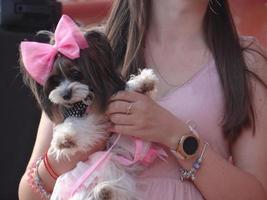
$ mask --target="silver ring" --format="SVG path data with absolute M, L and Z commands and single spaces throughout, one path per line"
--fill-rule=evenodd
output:
M 132 113 L 131 111 L 134 104 L 135 103 L 131 103 L 128 107 L 127 110 L 126 115 L 128 115 Z

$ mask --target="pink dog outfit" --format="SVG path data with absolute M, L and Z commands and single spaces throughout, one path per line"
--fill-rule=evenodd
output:
M 116 137 L 111 137 L 112 143 L 110 148 L 106 151 L 100 151 L 93 154 L 89 156 L 89 159 L 85 162 L 79 162 L 76 167 L 72 170 L 60 176 L 57 180 L 53 192 L 51 199 L 64 200 L 70 199 L 71 197 L 75 196 L 76 192 L 81 192 L 81 190 L 85 190 L 90 191 L 94 188 L 94 186 L 102 181 L 103 174 L 105 170 L 107 171 L 111 169 L 117 168 L 113 163 L 118 163 L 126 167 L 131 167 L 135 165 L 139 166 L 138 168 L 134 168 L 135 172 L 133 175 L 138 171 L 142 171 L 145 167 L 149 167 L 157 158 L 159 158 L 164 161 L 168 155 L 166 153 L 160 145 L 150 143 L 146 143 L 139 139 L 127 136 L 115 134 Z M 125 149 L 121 152 L 120 149 Z

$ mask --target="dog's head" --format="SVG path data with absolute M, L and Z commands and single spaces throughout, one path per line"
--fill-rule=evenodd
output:
M 63 107 L 69 107 L 78 102 L 82 102 L 86 104 L 90 104 L 95 112 L 103 112 L 106 108 L 109 97 L 116 92 L 125 88 L 125 83 L 114 69 L 113 56 L 113 51 L 105 35 L 99 31 L 90 30 L 85 33 L 85 37 L 88 43 L 88 48 L 80 50 L 80 57 L 76 59 L 72 60 L 59 53 L 55 59 L 52 71 L 43 86 L 39 84 L 31 78 L 25 69 L 21 67 L 26 84 L 29 85 L 37 100 L 42 109 L 44 110 L 51 120 L 55 121 L 55 118 L 62 116 L 61 109 Z
M 44 88 L 44 93 L 49 99 L 52 103 L 66 107 L 70 107 L 74 104 L 81 101 L 88 105 L 92 103 L 94 95 L 93 91 L 90 88 L 89 82 L 85 79 L 85 74 L 82 73 L 81 66 L 78 66 L 75 62 L 70 60 L 63 57 L 62 58 L 58 57 L 55 63 L 53 70 L 45 83 Z

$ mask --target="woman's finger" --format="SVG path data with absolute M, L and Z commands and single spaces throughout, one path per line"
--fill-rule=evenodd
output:
M 143 94 L 137 92 L 131 91 L 121 91 L 119 92 L 115 95 L 111 97 L 110 101 L 115 101 L 117 100 L 129 102 L 134 102 L 138 100 L 144 96 Z
M 127 114 L 131 114 L 131 111 L 133 106 L 132 104 L 134 103 L 131 103 L 123 101 L 114 101 L 110 103 L 107 109 L 106 114 L 108 115 L 117 114 L 115 113 Z
M 110 128 L 110 132 L 114 132 L 125 135 L 128 135 L 135 136 L 133 135 L 134 131 L 134 126 L 128 125 L 115 125 Z
M 114 125 L 132 125 L 130 126 L 134 125 L 133 122 L 134 124 L 134 119 L 132 115 L 121 114 L 117 113 L 118 114 L 114 114 L 110 115 L 110 120 L 113 124 L 114 122 Z

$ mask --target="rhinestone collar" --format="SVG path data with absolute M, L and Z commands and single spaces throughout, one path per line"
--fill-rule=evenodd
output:
M 83 117 L 87 109 L 88 105 L 83 103 L 81 100 L 80 102 L 74 103 L 72 107 L 64 107 L 63 112 L 64 119 L 68 118 L 69 117 Z

